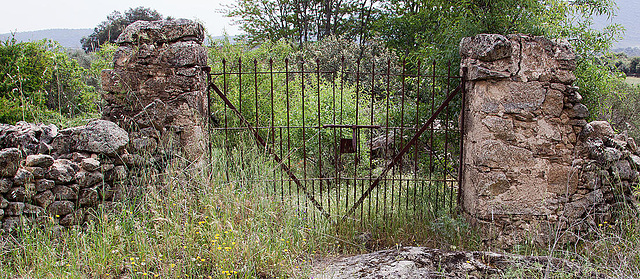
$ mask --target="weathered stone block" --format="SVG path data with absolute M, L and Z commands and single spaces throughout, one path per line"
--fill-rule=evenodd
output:
M 11 232 L 16 229 L 22 224 L 21 219 L 20 217 L 4 217 L 6 218 L 2 219 L 2 226 L 3 230 L 7 232 Z
M 120 45 L 129 44 L 135 44 L 155 42 L 162 43 L 181 41 L 192 41 L 202 43 L 204 39 L 204 29 L 202 25 L 193 21 L 184 19 L 177 19 L 175 20 L 153 21 L 149 22 L 145 21 L 138 21 L 128 26 L 117 39 L 116 43 Z
M 47 208 L 47 212 L 54 215 L 61 216 L 66 215 L 74 211 L 74 206 L 73 202 L 69 201 L 54 201 L 54 202 L 50 204 Z
M 516 146 L 507 144 L 494 140 L 485 141 L 476 151 L 477 153 L 477 159 L 476 164 L 482 166 L 499 169 L 506 166 L 513 167 L 523 167 L 530 166 L 533 162 L 533 153 L 529 150 Z
M 512 43 L 508 38 L 502 35 L 494 34 L 479 34 L 475 36 L 463 38 L 460 44 L 460 54 L 462 56 L 489 62 L 506 58 L 511 57 L 512 51 Z
M 25 206 L 26 205 L 22 202 L 9 202 L 7 207 L 5 208 L 4 209 L 6 215 L 14 216 L 18 216 L 22 214 Z
M 25 169 L 31 173 L 32 173 L 34 179 L 40 179 L 45 177 L 46 175 L 47 169 L 40 167 L 25 167 Z
M 100 166 L 100 162 L 97 159 L 93 158 L 87 158 L 82 160 L 81 165 L 82 169 L 83 169 L 88 172 L 92 172 L 98 170 Z
M 63 185 L 59 185 L 54 188 L 52 192 L 53 192 L 57 200 L 75 200 L 79 197 L 78 196 L 77 192 L 73 189 L 69 187 Z
M 571 195 L 576 192 L 580 179 L 578 170 L 568 166 L 556 164 L 549 165 L 547 180 L 548 186 L 548 191 L 560 195 Z
M 25 204 L 25 206 L 23 210 L 23 214 L 38 215 L 44 215 L 45 213 L 45 209 L 42 207 L 30 204 Z
M 588 117 L 589 115 L 588 109 L 585 105 L 581 104 L 575 104 L 571 110 L 569 110 L 569 117 L 580 119 L 584 119 Z
M 47 168 L 53 164 L 54 163 L 54 159 L 53 157 L 49 155 L 38 154 L 36 155 L 30 155 L 26 157 L 25 161 L 25 165 L 31 167 L 38 167 Z
M 489 173 L 479 173 L 479 181 L 478 186 L 480 192 L 493 197 L 497 196 L 508 191 L 511 185 L 506 175 L 502 172 L 491 172 Z
M 93 120 L 84 126 L 65 129 L 59 132 L 64 137 L 68 137 L 75 152 L 76 151 L 83 151 L 92 153 L 113 155 L 121 151 L 129 141 L 128 133 L 114 123 L 106 120 Z
M 127 170 L 125 166 L 115 166 L 113 170 L 111 179 L 115 182 L 117 182 L 122 181 L 126 179 L 128 174 Z
M 43 179 L 38 179 L 35 184 L 35 188 L 37 192 L 41 192 L 49 190 L 54 188 L 55 187 L 55 183 L 53 180 Z
M 511 119 L 492 116 L 489 116 L 482 120 L 482 122 L 489 130 L 495 134 L 496 138 L 506 140 L 511 140 L 515 139 L 513 122 Z
M 88 172 L 82 171 L 76 174 L 76 180 L 80 187 L 81 188 L 91 187 L 92 186 L 97 184 L 101 182 L 103 182 L 104 178 L 103 174 L 100 172 L 96 171 L 92 172 Z
M 9 203 L 4 197 L 0 196 L 0 208 L 4 209 L 5 208 L 7 207 Z
M 619 160 L 615 162 L 613 170 L 614 175 L 618 175 L 619 179 L 626 180 L 630 180 L 634 178 L 634 172 L 630 164 L 627 160 Z
M 16 172 L 17 172 L 20 165 L 20 161 L 22 157 L 20 151 L 16 148 L 8 148 L 0 150 L 0 177 L 11 177 L 15 176 Z
M 55 200 L 55 196 L 52 191 L 48 190 L 34 196 L 33 198 L 37 205 L 42 206 L 40 207 L 46 208 Z
M 60 225 L 68 227 L 68 226 L 79 225 L 83 221 L 85 214 L 85 212 L 81 209 L 80 209 L 68 214 L 61 219 L 60 220 Z
M 92 188 L 88 188 L 80 191 L 80 194 L 78 202 L 79 202 L 80 206 L 92 206 L 96 205 L 99 199 L 97 190 Z
M 26 192 L 24 187 L 13 187 L 5 196 L 8 200 L 13 201 L 20 202 L 24 202 L 26 197 Z
M 582 217 L 587 211 L 588 210 L 589 202 L 585 199 L 581 199 L 576 201 L 572 202 L 566 204 L 564 208 L 564 216 L 568 217 L 571 220 L 575 220 Z
M 59 159 L 55 160 L 54 164 L 50 167 L 48 172 L 46 176 L 47 178 L 63 184 L 71 182 L 75 177 L 76 171 L 74 167 L 74 163 L 69 160 L 65 159 Z
M 545 99 L 542 105 L 542 109 L 545 114 L 554 117 L 559 117 L 563 111 L 564 103 L 563 104 L 564 97 L 563 93 L 557 90 L 549 89 L 546 94 Z
M 25 185 L 32 182 L 34 178 L 33 174 L 27 170 L 23 168 L 19 168 L 16 174 L 13 179 L 14 185 L 20 186 L 24 186 Z
M 8 178 L 0 178 L 0 194 L 3 194 L 8 192 L 11 188 L 13 184 L 13 182 Z

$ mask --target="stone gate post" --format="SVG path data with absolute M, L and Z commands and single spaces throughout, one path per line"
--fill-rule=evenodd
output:
M 115 122 L 130 131 L 131 145 L 135 152 L 152 152 L 159 146 L 181 149 L 190 160 L 197 159 L 206 154 L 206 132 L 205 128 L 207 111 L 207 74 L 204 69 L 207 65 L 207 55 L 206 48 L 202 46 L 204 38 L 204 30 L 201 24 L 184 19 L 147 22 L 139 21 L 129 25 L 117 39 L 118 48 L 114 56 L 114 69 L 102 71 L 102 86 L 105 91 L 104 98 L 107 104 L 103 112 L 103 118 Z
M 575 147 L 578 142 L 578 135 L 586 124 L 587 108 L 580 103 L 581 97 L 572 84 L 576 79 L 572 71 L 576 68 L 575 56 L 570 45 L 565 41 L 556 42 L 545 38 L 522 35 L 495 35 L 483 34 L 463 39 L 460 45 L 461 67 L 467 70 L 465 126 L 464 139 L 464 163 L 463 182 L 461 186 L 461 208 L 470 221 L 482 230 L 490 241 L 496 241 L 507 245 L 529 240 L 546 241 L 558 220 L 565 212 L 564 204 L 576 193 L 579 182 L 578 172 L 574 165 Z

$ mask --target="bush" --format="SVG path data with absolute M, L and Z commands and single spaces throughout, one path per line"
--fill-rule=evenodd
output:
M 70 58 L 63 48 L 55 42 L 44 40 L 36 42 L 18 42 L 12 38 L 0 43 L 0 70 L 3 74 L 0 78 L 0 104 L 2 111 L 0 115 L 0 122 L 7 123 L 14 123 L 20 120 L 33 121 L 49 116 L 54 112 L 62 115 L 73 116 L 97 111 L 100 98 L 95 89 L 85 83 L 84 78 L 87 74 L 87 70 L 81 67 L 76 60 Z

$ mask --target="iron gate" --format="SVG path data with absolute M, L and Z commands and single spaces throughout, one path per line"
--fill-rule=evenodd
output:
M 463 103 L 463 79 L 451 73 L 451 64 L 441 65 L 436 61 L 427 64 L 386 61 L 348 61 L 342 58 L 339 63 L 324 64 L 319 61 L 241 61 L 222 61 L 209 76 L 210 150 L 213 158 L 223 157 L 227 168 L 226 178 L 229 183 L 264 183 L 271 193 L 282 201 L 298 208 L 300 213 L 314 220 L 328 220 L 335 222 L 353 221 L 370 224 L 383 223 L 390 218 L 415 219 L 453 210 L 457 204 L 462 142 L 460 135 L 463 117 L 460 113 Z

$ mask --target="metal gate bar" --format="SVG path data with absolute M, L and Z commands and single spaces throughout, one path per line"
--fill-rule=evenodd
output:
M 460 179 L 460 151 L 450 141 L 460 141 L 460 130 L 451 119 L 451 110 L 456 114 L 459 108 L 451 109 L 451 103 L 463 89 L 462 77 L 452 76 L 449 67 L 444 75 L 436 71 L 436 62 L 409 66 L 404 62 L 397 69 L 388 59 L 385 64 L 373 62 L 364 67 L 365 63 L 357 60 L 349 69 L 343 56 L 338 70 L 322 70 L 320 61 L 300 62 L 294 71 L 290 69 L 288 59 L 284 59 L 284 69 L 274 70 L 274 61 L 269 59 L 266 71 L 254 58 L 252 67 L 244 67 L 241 59 L 228 71 L 227 63 L 223 60 L 221 71 L 211 75 L 223 76 L 224 92 L 215 85 L 216 79 L 210 80 L 209 85 L 223 103 L 212 108 L 211 98 L 208 105 L 211 115 L 224 115 L 224 125 L 209 125 L 210 134 L 222 132 L 228 156 L 239 151 L 240 167 L 250 166 L 253 162 L 244 155 L 250 155 L 237 144 L 246 129 L 260 149 L 254 151 L 267 153 L 277 165 L 262 176 L 244 177 L 227 177 L 227 181 L 267 182 L 274 193 L 279 194 L 283 203 L 286 196 L 297 197 L 294 205 L 303 210 L 309 201 L 325 219 L 352 220 L 423 217 L 427 211 L 435 213 L 441 208 L 454 208 L 453 196 Z M 228 92 L 228 77 L 237 81 L 237 86 Z M 451 82 L 459 79 L 462 83 L 449 93 Z M 382 148 L 374 146 L 374 138 L 380 138 Z M 315 209 L 307 213 L 315 221 Z M 435 101 L 444 99 L 435 111 Z M 231 102 L 237 98 L 238 108 Z M 458 120 L 465 120 L 462 114 Z

